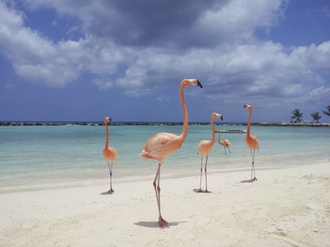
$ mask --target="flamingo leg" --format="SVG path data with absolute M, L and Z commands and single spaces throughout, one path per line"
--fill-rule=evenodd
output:
M 231 153 L 231 149 L 230 151 L 229 147 L 227 147 L 230 153 Z
M 202 192 L 201 186 L 202 182 L 202 178 L 203 166 L 203 156 L 201 156 L 201 161 L 200 176 L 200 190 L 199 188 L 198 192 Z
M 113 166 L 113 162 L 111 162 L 111 166 L 110 177 L 111 178 L 110 183 L 111 192 L 115 192 L 114 191 L 112 187 L 112 178 L 113 172 L 112 174 Z
M 113 162 L 111 162 L 111 166 L 109 162 L 108 162 L 109 171 L 110 175 L 110 188 L 108 192 L 108 194 L 112 194 L 114 191 L 112 188 L 112 172 Z
M 205 192 L 208 192 L 207 187 L 207 166 L 208 156 L 206 156 L 205 167 L 204 166 L 205 176 L 205 184 L 206 186 L 205 189 L 206 187 Z
M 155 178 L 153 182 L 153 184 L 155 191 L 157 202 L 158 207 L 159 217 L 158 223 L 161 228 L 164 228 L 168 226 L 168 222 L 162 218 L 161 214 L 161 210 L 160 193 L 160 171 L 161 163 L 159 163 Z
M 255 169 L 254 160 L 255 154 L 255 150 L 251 150 L 252 161 L 251 174 L 251 181 L 254 182 L 252 181 L 257 181 L 257 179 L 255 175 Z

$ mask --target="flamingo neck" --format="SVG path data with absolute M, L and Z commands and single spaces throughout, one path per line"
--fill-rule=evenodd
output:
M 109 139 L 109 135 L 108 128 L 107 124 L 105 124 L 106 130 L 106 135 L 105 148 L 108 148 Z
M 187 109 L 185 104 L 184 95 L 184 86 L 181 85 L 180 88 L 180 97 L 181 105 L 183 113 L 183 127 L 181 135 L 179 137 L 181 142 L 183 143 L 186 138 L 188 130 L 188 114 Z
M 252 111 L 253 110 L 249 109 L 249 114 L 247 126 L 247 136 L 250 136 L 250 126 L 252 115 Z
M 214 125 L 212 117 L 210 122 L 211 124 L 212 132 L 211 145 L 213 145 L 215 141 L 215 132 Z
M 220 143 L 221 130 L 219 129 L 218 144 L 219 143 Z

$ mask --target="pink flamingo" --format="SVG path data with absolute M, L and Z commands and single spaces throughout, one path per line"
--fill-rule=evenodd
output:
M 215 135 L 214 124 L 213 122 L 215 118 L 221 118 L 219 119 L 223 120 L 222 114 L 216 113 L 215 112 L 211 114 L 210 121 L 211 126 L 212 130 L 212 137 L 211 141 L 207 140 L 201 140 L 197 147 L 197 153 L 201 156 L 201 160 L 200 179 L 200 188 L 198 191 L 198 192 L 202 192 L 201 187 L 202 182 L 203 162 L 203 156 L 206 156 L 205 164 L 204 165 L 205 179 L 205 183 L 206 187 L 205 188 L 205 192 L 208 192 L 207 187 L 207 165 L 208 157 L 211 151 L 215 141 Z
M 153 184 L 155 190 L 158 208 L 159 218 L 158 223 L 161 228 L 164 228 L 168 226 L 168 221 L 164 220 L 161 214 L 160 191 L 160 169 L 162 164 L 165 157 L 176 151 L 181 147 L 183 143 L 186 138 L 188 130 L 188 115 L 184 99 L 184 91 L 185 87 L 192 85 L 202 88 L 202 84 L 198 80 L 194 79 L 185 79 L 181 81 L 180 88 L 180 95 L 181 105 L 183 112 L 183 126 L 182 133 L 178 136 L 171 133 L 159 133 L 149 138 L 146 143 L 143 150 L 139 155 L 146 159 L 153 159 L 158 161 L 158 167 Z
M 224 147 L 225 154 L 227 154 L 226 152 L 226 148 L 228 149 L 231 154 L 231 150 L 229 148 L 231 145 L 230 141 L 227 139 L 223 139 L 225 140 L 220 141 L 221 131 L 219 128 L 218 133 L 219 131 L 218 143 Z
M 245 104 L 243 108 L 247 108 L 249 111 L 249 115 L 248 119 L 247 128 L 246 143 L 251 152 L 252 159 L 251 176 L 251 182 L 256 181 L 257 181 L 257 179 L 255 175 L 255 168 L 254 164 L 255 150 L 259 148 L 259 141 L 257 137 L 255 136 L 250 135 L 250 129 L 252 113 L 252 106 L 247 104 Z
M 110 175 L 110 188 L 108 192 L 108 194 L 112 194 L 114 191 L 112 188 L 112 172 L 113 162 L 116 161 L 117 157 L 117 153 L 115 149 L 112 147 L 108 147 L 109 139 L 108 123 L 111 121 L 111 118 L 107 117 L 104 120 L 104 124 L 106 128 L 106 137 L 105 146 L 103 150 L 103 155 L 106 160 L 108 164 Z M 110 162 L 111 160 L 111 164 L 110 166 Z

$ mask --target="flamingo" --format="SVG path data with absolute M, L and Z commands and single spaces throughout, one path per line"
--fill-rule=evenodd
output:
M 247 145 L 251 152 L 252 159 L 251 176 L 251 182 L 256 181 L 257 181 L 257 179 L 255 175 L 255 168 L 254 164 L 255 150 L 259 148 L 259 141 L 257 137 L 252 135 L 250 135 L 250 128 L 252 113 L 252 106 L 248 104 L 245 104 L 243 108 L 247 108 L 249 110 L 249 114 L 247 126 L 247 133 L 246 138 L 245 140 Z
M 218 143 L 224 147 L 225 154 L 227 154 L 226 152 L 226 148 L 228 149 L 231 154 L 231 150 L 229 148 L 231 145 L 230 141 L 227 139 L 223 139 L 225 140 L 220 141 L 221 131 L 219 128 L 218 133 L 219 131 Z
M 106 160 L 108 164 L 110 175 L 110 188 L 108 192 L 108 194 L 112 194 L 114 191 L 112 188 L 112 172 L 113 162 L 116 161 L 117 157 L 117 153 L 115 149 L 112 147 L 108 147 L 109 141 L 109 137 L 108 124 L 111 120 L 111 118 L 107 117 L 104 120 L 104 124 L 106 128 L 106 137 L 105 146 L 103 150 L 103 155 Z M 111 165 L 110 163 L 111 160 Z
M 203 157 L 206 156 L 205 164 L 204 165 L 205 179 L 205 183 L 206 187 L 205 188 L 205 192 L 208 192 L 207 187 L 207 167 L 208 155 L 209 155 L 211 151 L 215 141 L 215 137 L 214 124 L 213 122 L 215 118 L 221 118 L 219 119 L 223 120 L 223 118 L 221 114 L 215 112 L 211 114 L 210 121 L 211 126 L 212 130 L 212 137 L 211 141 L 207 140 L 201 140 L 197 147 L 197 153 L 201 156 L 201 160 L 200 179 L 200 188 L 198 191 L 198 192 L 202 192 L 201 187 L 202 182 L 203 162 Z
M 146 143 L 143 150 L 139 155 L 143 158 L 148 159 L 152 159 L 157 160 L 158 164 L 158 168 L 153 182 L 153 186 L 155 191 L 157 201 L 159 217 L 158 220 L 158 224 L 160 228 L 164 228 L 168 227 L 168 221 L 164 220 L 161 214 L 160 191 L 160 169 L 162 164 L 165 157 L 176 151 L 181 147 L 183 143 L 186 138 L 188 130 L 188 115 L 184 99 L 184 91 L 185 87 L 192 85 L 197 86 L 203 88 L 202 84 L 196 79 L 183 79 L 180 84 L 180 97 L 181 105 L 183 112 L 183 127 L 181 135 L 175 135 L 171 133 L 159 133 L 149 138 Z

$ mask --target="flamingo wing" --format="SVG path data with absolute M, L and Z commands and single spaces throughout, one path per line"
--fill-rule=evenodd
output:
M 247 145 L 251 150 L 255 150 L 259 148 L 259 141 L 257 137 L 255 136 L 250 135 L 250 136 L 247 137 L 246 140 Z
M 207 140 L 204 140 L 200 141 L 200 142 L 197 147 L 197 152 L 198 154 L 203 156 L 207 155 L 211 152 L 212 148 L 211 141 Z
M 103 152 L 104 157 L 106 160 L 110 160 L 115 161 L 117 158 L 117 153 L 115 149 L 111 147 L 108 147 L 104 149 Z
M 178 136 L 175 135 L 170 133 L 159 133 L 149 138 L 147 142 L 144 147 L 144 149 L 140 154 L 143 158 L 150 159 L 155 159 L 161 162 L 165 157 L 180 148 L 180 144 L 177 140 Z
M 224 142 L 227 147 L 230 147 L 231 145 L 230 141 L 227 139 L 225 139 Z

